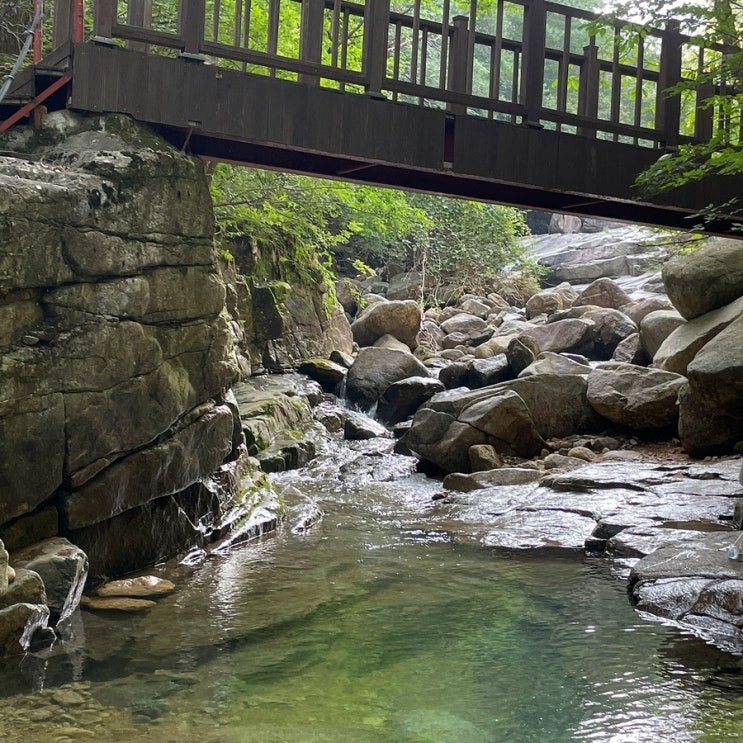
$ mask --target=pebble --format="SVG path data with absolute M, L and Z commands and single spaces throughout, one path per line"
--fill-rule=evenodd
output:
M 85 698 L 75 691 L 62 689 L 54 692 L 51 696 L 52 700 L 57 704 L 64 707 L 81 705 L 85 703 Z

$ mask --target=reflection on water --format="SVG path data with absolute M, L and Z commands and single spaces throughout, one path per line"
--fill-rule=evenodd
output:
M 145 616 L 83 615 L 68 648 L 79 647 L 81 652 L 26 660 L 24 668 L 6 663 L 1 681 L 0 730 L 2 741 L 24 741 L 43 736 L 51 740 L 168 741 L 363 741 L 458 742 L 597 741 L 628 742 L 740 740 L 743 682 L 737 660 L 662 625 L 642 622 L 628 604 L 624 583 L 613 578 L 605 561 L 576 555 L 498 553 L 453 541 L 436 526 L 435 485 L 416 476 L 402 478 L 387 458 L 376 456 L 333 468 L 322 462 L 310 471 L 283 476 L 282 483 L 316 497 L 326 516 L 306 534 L 289 529 L 174 576 L 180 589 Z M 38 664 L 45 664 L 44 688 L 30 693 L 28 685 L 40 677 Z

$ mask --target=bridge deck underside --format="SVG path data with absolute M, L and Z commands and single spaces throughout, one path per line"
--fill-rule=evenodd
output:
M 632 187 L 635 177 L 659 156 L 659 151 L 577 135 L 493 121 L 359 95 L 341 93 L 325 88 L 101 45 L 76 43 L 70 50 L 73 84 L 69 107 L 82 111 L 126 113 L 157 128 L 174 144 L 202 157 L 393 187 L 439 193 L 539 209 L 685 229 L 692 227 L 690 216 L 712 202 L 724 203 L 743 192 L 742 179 L 711 179 L 668 194 L 662 203 L 639 202 Z M 709 228 L 712 232 L 728 232 L 731 224 L 724 219 Z

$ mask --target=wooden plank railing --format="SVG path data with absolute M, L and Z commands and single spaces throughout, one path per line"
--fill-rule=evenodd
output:
M 693 47 L 691 39 L 680 33 L 677 22 L 664 29 L 639 29 L 617 20 L 600 35 L 595 14 L 544 0 L 500 0 L 484 12 L 471 0 L 468 14 L 453 17 L 449 0 L 443 0 L 435 18 L 418 0 L 412 0 L 412 11 L 398 12 L 393 0 L 84 0 L 46 0 L 53 16 L 55 47 L 70 38 L 81 41 L 84 27 L 95 42 L 123 43 L 134 51 L 163 54 L 334 88 L 351 93 L 365 93 L 400 102 L 444 109 L 451 113 L 473 115 L 648 146 L 672 148 L 689 139 L 709 140 L 717 127 L 732 125 L 704 104 L 718 91 L 711 85 L 701 86 L 691 102 L 667 90 L 702 71 L 710 54 L 724 54 L 723 46 L 696 50 L 697 70 L 683 71 L 683 50 Z

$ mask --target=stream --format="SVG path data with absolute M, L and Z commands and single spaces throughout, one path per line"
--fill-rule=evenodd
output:
M 670 742 L 739 740 L 743 722 L 743 677 L 738 659 L 661 623 L 645 621 L 629 604 L 622 570 L 605 558 L 564 550 L 494 551 L 465 536 L 466 522 L 453 529 L 457 507 L 432 500 L 441 484 L 414 473 L 411 459 L 385 453 L 388 442 L 336 443 L 304 469 L 272 477 L 288 504 L 288 521 L 275 533 L 196 563 L 161 566 L 156 572 L 177 582 L 178 590 L 146 614 L 120 615 L 76 612 L 68 639 L 44 653 L 4 662 L 0 670 L 0 740 L 6 742 L 83 740 L 230 743 L 398 741 L 407 742 L 521 743 L 531 741 Z

